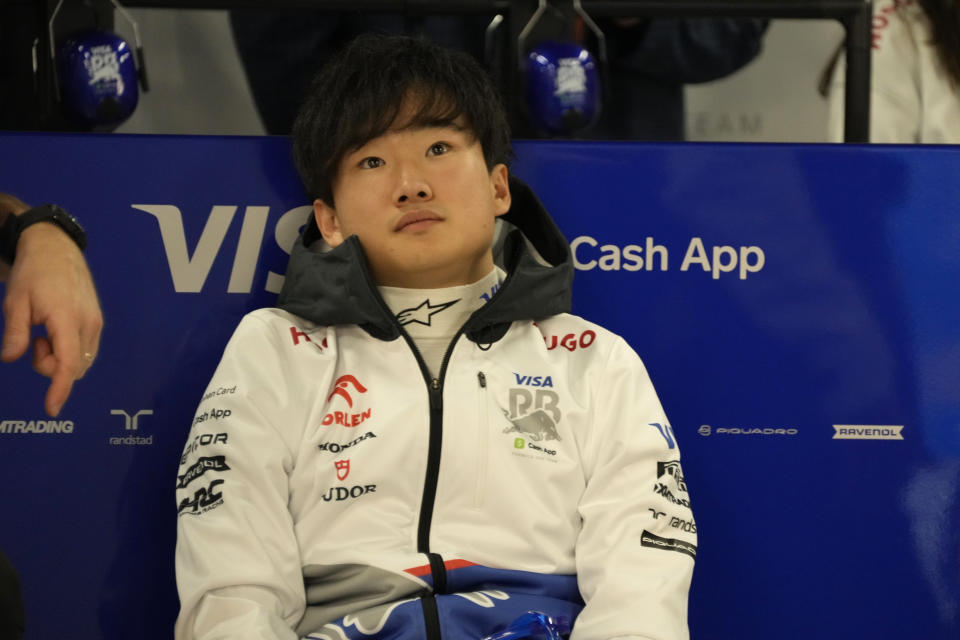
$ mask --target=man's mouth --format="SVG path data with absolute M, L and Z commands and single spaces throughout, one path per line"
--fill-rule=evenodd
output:
M 406 213 L 400 218 L 395 226 L 395 231 L 416 231 L 423 230 L 442 220 L 440 216 L 428 210 L 414 210 Z

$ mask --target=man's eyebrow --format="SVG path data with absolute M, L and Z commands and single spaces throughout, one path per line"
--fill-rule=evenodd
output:
M 452 129 L 458 132 L 465 132 L 469 131 L 468 127 L 454 121 L 444 120 L 437 120 L 417 121 L 415 120 L 393 130 L 398 131 L 424 130 L 431 129 Z
M 415 131 L 435 129 L 451 129 L 459 133 L 467 134 L 476 138 L 475 132 L 469 127 L 454 121 L 444 120 L 436 120 L 418 121 L 414 120 L 400 127 L 392 127 L 383 133 L 391 131 Z M 381 136 L 375 136 L 370 139 L 352 146 L 346 149 L 342 157 L 344 159 L 356 153 L 370 142 Z

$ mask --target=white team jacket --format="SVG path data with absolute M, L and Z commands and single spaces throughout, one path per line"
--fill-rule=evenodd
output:
M 876 143 L 937 143 L 960 144 L 960 92 L 950 81 L 931 42 L 931 31 L 927 17 L 916 0 L 875 0 L 874 6 L 873 30 L 870 141 Z M 830 138 L 835 141 L 843 141 L 844 88 L 845 68 L 842 59 L 835 70 L 830 91 Z
M 181 603 L 176 638 L 254 639 L 434 638 L 476 640 L 498 631 L 530 609 L 575 621 L 574 640 L 621 638 L 687 639 L 687 597 L 696 551 L 696 531 L 675 439 L 642 362 L 620 337 L 565 312 L 537 320 L 517 319 L 487 333 L 469 331 L 473 318 L 455 341 L 438 379 L 431 379 L 403 334 L 388 340 L 371 325 L 320 325 L 281 309 L 261 309 L 246 316 L 237 329 L 200 404 L 183 453 L 177 481 L 178 523 L 176 566 Z M 516 270 L 481 314 L 496 315 L 498 296 L 521 302 L 538 294 L 517 289 L 532 266 L 523 243 L 516 242 L 506 265 Z

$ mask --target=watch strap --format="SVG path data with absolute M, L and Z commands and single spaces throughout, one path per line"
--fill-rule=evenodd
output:
M 18 216 L 9 212 L 0 228 L 0 260 L 11 266 L 15 256 L 16 245 L 19 238 L 19 227 L 17 221 Z
M 51 204 L 45 204 L 30 209 L 18 215 L 9 215 L 0 232 L 0 257 L 9 264 L 12 264 L 16 256 L 16 246 L 23 231 L 31 225 L 41 222 L 48 222 L 58 225 L 77 245 L 81 251 L 87 247 L 87 241 L 85 231 L 76 219 L 65 210 L 57 205 Z

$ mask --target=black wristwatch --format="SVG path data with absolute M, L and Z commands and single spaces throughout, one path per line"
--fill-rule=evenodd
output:
M 44 204 L 26 211 L 18 215 L 8 215 L 6 221 L 0 229 L 0 259 L 12 266 L 16 253 L 16 247 L 22 232 L 31 225 L 40 222 L 48 222 L 58 225 L 77 245 L 82 252 L 87 246 L 86 232 L 75 218 L 61 207 L 51 204 Z

